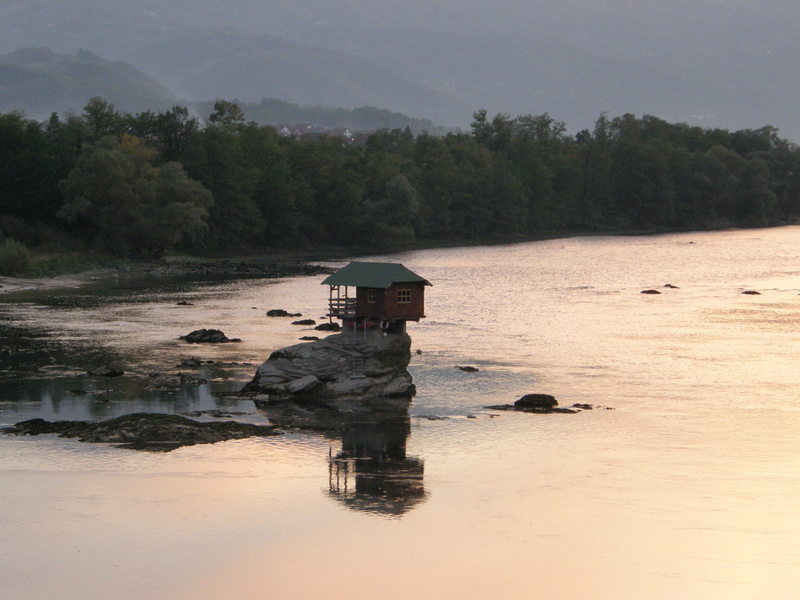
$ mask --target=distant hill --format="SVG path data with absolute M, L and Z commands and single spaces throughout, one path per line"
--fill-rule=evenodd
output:
M 337 108 L 326 106 L 303 106 L 270 97 L 257 103 L 249 103 L 234 99 L 243 111 L 247 120 L 256 122 L 263 125 L 277 125 L 307 123 L 327 129 L 347 127 L 355 131 L 370 131 L 380 129 L 404 129 L 408 127 L 415 135 L 424 131 L 435 135 L 447 133 L 450 129 L 434 125 L 429 119 L 415 119 L 404 114 L 368 106 L 351 109 Z M 192 107 L 202 116 L 207 117 L 213 110 L 213 101 L 191 103 Z
M 44 119 L 53 112 L 80 111 L 90 97 L 99 96 L 109 101 L 119 110 L 129 112 L 166 109 L 175 104 L 186 104 L 206 118 L 213 111 L 213 100 L 193 101 L 181 99 L 154 79 L 124 62 L 107 60 L 89 51 L 81 50 L 74 54 L 60 54 L 46 48 L 25 48 L 0 56 L 0 111 L 21 110 L 29 117 Z M 245 113 L 246 118 L 266 125 L 294 123 L 307 123 L 326 128 L 348 127 L 360 131 L 409 127 L 414 132 L 444 133 L 447 129 L 435 126 L 429 119 L 417 119 L 401 113 L 368 106 L 351 109 L 317 105 L 307 106 L 273 98 L 251 103 L 234 98 Z M 208 85 L 208 76 L 194 76 L 185 71 L 183 79 L 193 83 L 197 95 L 232 99 L 220 93 L 227 87 Z M 260 88 L 254 87 L 251 91 L 255 96 Z M 220 69 L 221 76 L 226 69 Z
M 99 0 L 27 0 L 23 3 L 0 3 L 0 52 L 14 50 L 23 45 L 47 46 L 58 52 L 74 52 L 83 47 L 105 57 L 123 60 L 148 73 L 184 99 L 195 100 L 238 97 L 244 101 L 257 102 L 266 96 L 304 105 L 323 105 L 350 108 L 369 105 L 447 123 L 456 99 L 442 91 L 399 75 L 392 69 L 343 50 L 327 48 L 317 39 L 310 43 L 291 40 L 277 32 L 265 33 L 258 26 L 250 28 L 226 25 L 234 14 L 239 22 L 247 19 L 238 9 L 228 10 L 225 4 L 203 0 L 180 3 L 128 0 L 110 3 Z M 265 24 L 263 12 L 254 22 Z
M 177 101 L 172 93 L 152 78 L 124 62 L 104 60 L 90 51 L 80 51 L 75 54 L 58 54 L 46 48 L 27 48 L 0 56 L 0 111 L 23 110 L 29 117 L 44 118 L 53 112 L 79 111 L 92 96 L 100 96 L 114 104 L 117 109 L 132 112 L 145 110 L 149 108 L 158 110 L 169 107 Z
M 196 100 L 237 97 L 244 101 L 256 102 L 266 97 L 277 98 L 303 105 L 321 105 L 351 108 L 367 105 L 376 106 L 413 115 L 424 115 L 435 120 L 446 115 L 448 102 L 445 95 L 365 59 L 313 45 L 289 41 L 279 36 L 250 34 L 237 29 L 205 28 L 152 36 L 150 42 L 132 49 L 139 65 L 182 96 Z

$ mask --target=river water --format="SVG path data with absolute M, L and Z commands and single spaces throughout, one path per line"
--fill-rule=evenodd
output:
M 167 453 L 145 453 L 51 437 L 0 439 L 0 597 L 11 599 L 205 599 L 322 598 L 771 599 L 796 598 L 800 569 L 800 227 L 636 237 L 573 238 L 505 246 L 428 250 L 390 256 L 434 283 L 426 292 L 426 320 L 408 325 L 415 352 L 410 369 L 418 389 L 408 421 L 352 441 L 305 432 L 187 447 Z M 317 276 L 273 281 L 119 282 L 57 293 L 8 295 L 0 301 L 2 322 L 36 331 L 48 360 L 21 342 L 17 360 L 1 367 L 0 426 L 36 416 L 54 419 L 101 419 L 139 410 L 183 413 L 214 408 L 240 412 L 239 420 L 265 421 L 251 402 L 215 395 L 242 386 L 269 352 L 312 332 L 263 314 L 274 307 L 316 318 L 323 314 L 328 294 Z M 421 478 L 361 477 L 332 458 L 346 445 L 377 438 Z M 171 367 L 190 355 L 213 361 L 200 371 L 211 382 L 170 394 L 150 392 L 138 383 L 148 372 Z M 500 413 L 482 407 L 511 402 L 526 392 L 552 393 L 562 406 L 590 402 L 596 409 L 573 414 Z M 192 348 L 175 338 L 199 327 L 219 327 L 242 344 Z M 110 358 L 125 367 L 126 377 L 102 382 L 85 377 L 81 370 Z M 474 365 L 480 371 L 466 374 L 454 366 Z

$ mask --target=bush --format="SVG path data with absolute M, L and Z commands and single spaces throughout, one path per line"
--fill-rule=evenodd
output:
M 0 275 L 14 276 L 22 274 L 29 268 L 31 259 L 31 254 L 26 246 L 12 239 L 8 239 L 0 245 Z

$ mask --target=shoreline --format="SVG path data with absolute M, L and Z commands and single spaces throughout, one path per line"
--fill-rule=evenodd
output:
M 104 280 L 122 277 L 178 277 L 196 275 L 208 275 L 253 278 L 276 278 L 331 273 L 329 268 L 313 264 L 317 262 L 331 262 L 354 256 L 377 256 L 433 249 L 485 246 L 496 246 L 581 237 L 636 237 L 661 235 L 755 230 L 794 226 L 795 222 L 766 227 L 750 228 L 724 227 L 711 229 L 654 231 L 565 232 L 517 239 L 465 240 L 455 243 L 420 242 L 403 248 L 378 250 L 374 249 L 333 247 L 308 249 L 304 251 L 268 249 L 249 255 L 239 253 L 218 257 L 169 256 L 159 262 L 142 262 L 130 261 L 118 267 L 97 268 L 71 273 L 40 277 L 22 277 L 0 276 L 0 296 L 20 292 L 39 290 L 69 289 Z
M 313 262 L 327 260 L 323 258 L 290 257 L 288 254 L 257 254 L 251 257 L 219 258 L 170 257 L 158 263 L 132 263 L 112 268 L 91 269 L 74 273 L 40 277 L 22 277 L 0 276 L 0 296 L 21 292 L 44 290 L 71 289 L 97 282 L 125 277 L 153 277 L 158 278 L 200 276 L 221 276 L 255 278 L 275 278 L 321 274 L 333 272 L 329 268 L 313 264 Z
M 76 288 L 86 284 L 113 277 L 120 272 L 114 269 L 107 270 L 92 270 L 71 274 L 37 278 L 29 277 L 22 277 L 0 276 L 0 295 L 36 290 L 48 290 Z

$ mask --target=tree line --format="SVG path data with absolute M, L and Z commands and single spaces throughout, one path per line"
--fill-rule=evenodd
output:
M 569 135 L 565 124 L 546 114 L 515 117 L 475 112 L 470 132 L 413 135 L 409 129 L 381 130 L 356 146 L 333 136 L 307 142 L 283 138 L 273 128 L 246 121 L 238 105 L 219 100 L 204 124 L 180 105 L 163 112 L 121 113 L 103 99 L 93 98 L 79 113 L 38 122 L 13 112 L 0 114 L 0 241 L 51 250 L 99 250 L 120 256 L 158 258 L 170 249 L 199 254 L 248 251 L 268 247 L 292 248 L 342 246 L 363 251 L 397 249 L 420 243 L 463 243 L 512 240 L 569 233 L 679 230 L 737 226 L 761 226 L 791 222 L 800 217 L 800 151 L 770 126 L 733 132 L 668 122 L 652 116 L 600 116 L 592 129 Z

